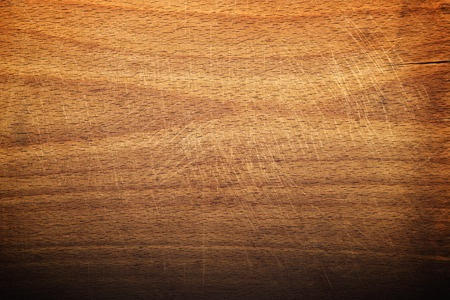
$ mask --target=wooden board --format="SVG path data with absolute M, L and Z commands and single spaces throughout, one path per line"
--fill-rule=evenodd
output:
M 6 0 L 0 1 L 0 226 L 1 298 L 56 299 L 351 299 L 423 298 L 432 294 L 449 297 L 449 113 L 450 5 L 448 1 L 392 1 L 238 0 L 196 1 Z

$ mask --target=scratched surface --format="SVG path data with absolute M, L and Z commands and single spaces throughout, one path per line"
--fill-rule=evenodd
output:
M 449 141 L 450 67 L 449 1 L 291 1 L 163 1 L 123 0 L 24 1 L 4 0 L 0 2 L 0 293 L 7 299 L 274 299 L 423 298 L 431 294 L 449 297 Z

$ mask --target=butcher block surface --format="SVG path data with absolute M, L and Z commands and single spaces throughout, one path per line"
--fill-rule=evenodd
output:
M 1 0 L 0 13 L 0 299 L 447 299 L 450 295 L 449 143 L 450 67 L 450 2 L 423 0 L 386 1 L 242 0 L 125 0 L 121 1 L 93 0 Z

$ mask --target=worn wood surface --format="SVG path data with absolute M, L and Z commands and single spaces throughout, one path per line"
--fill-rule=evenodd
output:
M 352 1 L 235 0 L 220 1 L 139 0 L 1 1 L 0 6 L 0 197 L 0 269 L 2 298 L 109 299 L 199 299 L 422 298 L 430 294 L 449 294 L 449 155 L 448 148 L 450 24 L 449 1 Z

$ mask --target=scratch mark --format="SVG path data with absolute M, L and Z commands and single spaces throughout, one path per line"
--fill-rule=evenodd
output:
M 324 267 L 323 266 L 322 264 L 322 269 L 326 279 L 331 289 L 333 290 L 333 287 L 330 281 L 326 271 Z

